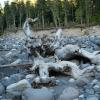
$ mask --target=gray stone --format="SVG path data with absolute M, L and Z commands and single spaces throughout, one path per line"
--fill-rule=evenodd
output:
M 5 86 L 7 87 L 9 85 L 17 82 L 23 79 L 24 77 L 24 75 L 20 74 L 19 72 L 18 74 L 14 74 L 9 77 L 6 77 L 2 78 L 1 83 Z
M 23 79 L 24 77 L 25 76 L 19 73 L 18 74 L 14 74 L 10 76 L 10 80 L 11 80 L 15 83 Z
M 98 93 L 100 93 L 100 82 L 96 82 L 98 83 L 93 87 L 95 92 Z
M 95 85 L 98 81 L 99 80 L 95 79 L 91 82 L 91 85 Z
M 79 90 L 73 87 L 69 87 L 65 89 L 64 90 L 63 92 L 58 99 L 59 100 L 71 100 L 76 99 L 79 95 Z
M 88 94 L 94 95 L 92 94 L 94 94 L 94 90 L 92 89 L 87 89 L 84 91 Z
M 89 82 L 89 80 L 88 79 L 84 77 L 80 77 L 80 78 L 76 80 L 76 85 L 80 87 L 82 87 L 88 84 Z
M 23 92 L 22 100 L 54 100 L 54 96 L 52 92 L 51 90 L 50 92 L 50 90 L 46 88 L 38 89 L 29 88 L 27 89 Z
M 0 83 L 0 95 L 2 95 L 5 91 L 5 90 L 4 86 Z
M 34 79 L 36 76 L 35 74 L 29 74 L 24 77 L 30 82 L 31 85 L 33 83 Z
M 95 74 L 95 78 L 98 80 L 100 80 L 100 72 L 96 72 Z
M 89 96 L 89 98 L 88 96 L 86 100 L 99 100 L 99 98 L 95 96 Z
M 23 91 L 28 88 L 31 88 L 31 86 L 29 82 L 25 79 L 22 80 L 16 83 L 10 84 L 12 85 L 7 86 L 6 90 L 7 94 L 8 97 L 12 98 L 16 96 L 20 96 Z
M 84 100 L 84 94 L 81 94 L 78 99 L 79 100 Z
M 3 79 L 2 77 L 1 83 L 5 86 L 7 86 L 11 84 L 13 82 L 11 82 L 9 77 L 4 77 Z
M 0 58 L 0 65 L 1 65 L 5 64 L 5 60 L 1 57 Z
M 96 45 L 100 46 L 100 39 L 95 39 L 95 41 L 94 41 Z
M 74 99 L 72 100 L 78 100 L 78 98 Z
M 11 99 L 0 99 L 3 100 L 13 100 Z
M 82 64 L 81 67 L 82 69 L 90 66 L 90 64 Z
M 70 83 L 74 83 L 76 81 L 72 78 L 70 78 L 69 81 Z

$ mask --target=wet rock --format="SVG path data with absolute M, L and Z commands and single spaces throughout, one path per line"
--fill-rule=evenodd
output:
M 23 92 L 22 100 L 54 100 L 54 96 L 52 92 L 51 90 L 50 92 L 50 90 L 46 88 L 38 89 L 29 88 L 27 89 Z
M 65 89 L 58 99 L 59 100 L 72 100 L 78 97 L 79 95 L 79 90 L 73 87 L 69 87 Z
M 28 88 L 31 88 L 31 86 L 29 82 L 25 79 L 22 80 L 16 83 L 12 84 L 8 86 L 7 86 L 6 90 L 8 98 L 9 97 L 20 96 L 23 91 Z
M 4 86 L 0 83 L 0 95 L 2 95 L 5 91 L 5 90 Z

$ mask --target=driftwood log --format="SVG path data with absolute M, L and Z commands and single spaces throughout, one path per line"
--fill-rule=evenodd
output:
M 38 67 L 39 71 L 39 74 L 41 79 L 44 78 L 42 79 L 47 78 L 49 78 L 49 71 L 51 70 L 64 73 L 69 67 L 71 70 L 70 74 L 71 74 L 73 78 L 77 79 L 81 77 L 81 75 L 82 77 L 84 73 L 89 72 L 94 69 L 94 66 L 90 66 L 86 68 L 82 69 L 78 68 L 80 67 L 76 65 L 76 64 L 69 61 L 57 61 L 59 62 L 51 63 L 52 62 L 48 63 L 42 62 L 34 65 L 31 69 L 32 70 L 36 70 Z
M 25 22 L 23 28 L 24 32 L 26 35 L 27 36 L 26 41 L 26 47 L 27 51 L 30 55 L 35 57 L 42 56 L 54 56 L 56 60 L 55 62 L 46 62 L 42 59 L 43 60 L 34 60 L 33 66 L 29 69 L 32 71 L 35 71 L 38 67 L 39 71 L 39 76 L 34 80 L 38 83 L 44 82 L 42 83 L 44 83 L 54 79 L 54 78 L 49 76 L 49 71 L 51 70 L 59 72 L 65 73 L 68 68 L 72 69 L 71 70 L 70 75 L 72 75 L 73 78 L 77 79 L 94 69 L 95 67 L 99 69 L 100 65 L 100 51 L 96 51 L 92 53 L 88 52 L 85 50 L 81 48 L 77 45 L 71 45 L 71 44 L 63 46 L 61 43 L 62 39 L 63 41 L 62 34 L 62 29 L 58 29 L 54 37 L 48 37 L 50 38 L 44 37 L 39 39 L 41 40 L 36 41 L 36 37 L 35 40 L 32 36 L 32 32 L 29 27 L 30 27 L 29 23 L 30 21 L 33 22 L 37 20 L 37 18 L 35 19 L 28 18 Z M 80 66 L 76 65 L 76 64 L 70 61 L 66 61 L 74 57 L 76 56 L 83 57 L 89 59 L 93 65 L 87 67 L 83 69 L 80 69 Z

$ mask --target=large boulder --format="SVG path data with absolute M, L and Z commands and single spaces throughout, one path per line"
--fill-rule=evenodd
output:
M 46 88 L 38 89 L 29 88 L 27 89 L 23 92 L 22 100 L 54 100 L 54 96 L 51 90 L 50 90 Z
M 9 97 L 20 96 L 23 91 L 28 88 L 31 88 L 31 86 L 29 82 L 25 79 L 22 80 L 16 83 L 10 84 L 12 85 L 7 86 L 6 90 L 8 98 Z
M 65 89 L 58 99 L 59 100 L 72 100 L 78 97 L 79 95 L 79 90 L 73 87 L 69 87 Z

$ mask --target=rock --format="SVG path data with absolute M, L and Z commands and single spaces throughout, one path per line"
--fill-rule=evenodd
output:
M 13 62 L 10 64 L 15 65 L 21 63 L 23 61 L 20 59 L 18 59 Z
M 50 90 L 46 88 L 38 89 L 29 88 L 27 89 L 23 92 L 22 100 L 54 100 L 54 96 L 52 92 L 51 90 L 50 92 Z
M 100 39 L 97 39 L 93 42 L 97 45 L 100 46 Z
M 85 92 L 90 95 L 93 95 L 94 94 L 94 90 L 92 89 L 86 89 Z
M 2 96 L 0 96 L 0 100 L 2 99 Z
M 0 99 L 3 100 L 13 100 L 11 99 Z
M 1 81 L 2 84 L 7 87 L 9 85 L 17 82 L 23 79 L 24 77 L 25 76 L 19 73 L 18 74 L 14 74 L 9 77 L 4 77 Z
M 0 44 L 0 49 L 4 49 L 3 45 Z M 0 40 L 0 42 L 1 42 L 1 41 Z
M 13 82 L 11 82 L 9 77 L 5 77 L 1 79 L 1 83 L 5 86 L 7 86 L 11 84 Z
M 100 93 L 100 82 L 96 82 L 98 83 L 93 87 L 95 92 L 98 93 Z
M 12 84 L 8 86 L 7 86 L 6 90 L 8 98 L 9 97 L 20 96 L 23 91 L 28 88 L 31 88 L 31 86 L 29 82 L 25 79 L 22 80 L 16 83 Z
M 75 100 L 79 100 L 77 97 L 76 99 L 72 99 Z
M 80 87 L 82 87 L 89 83 L 89 80 L 87 78 L 83 77 L 80 78 L 76 80 L 76 85 Z
M 15 83 L 23 79 L 24 77 L 25 76 L 19 73 L 15 74 L 14 74 L 10 76 L 10 79 L 14 81 L 14 83 Z
M 35 80 L 33 79 L 37 76 L 34 74 L 28 74 L 28 76 L 27 74 L 25 78 L 30 82 L 30 84 Z
M 12 56 L 18 55 L 19 51 L 16 49 L 12 49 L 12 50 L 8 52 L 8 53 L 4 56 L 8 58 Z
M 79 65 L 80 62 L 79 61 L 74 59 L 75 60 L 71 60 L 71 62 L 76 63 L 74 64 Z
M 71 100 L 76 99 L 79 95 L 79 90 L 73 87 L 69 87 L 65 89 L 58 99 L 59 100 Z
M 96 65 L 96 69 L 99 73 L 100 71 L 100 65 L 98 65 L 97 67 Z
M 84 94 L 82 94 L 79 96 L 79 100 L 84 100 Z
M 88 96 L 86 100 L 99 100 L 99 98 L 95 96 L 89 96 L 89 98 Z
M 99 80 L 95 79 L 91 82 L 91 85 L 95 85 L 98 81 Z
M 34 74 L 28 74 L 28 76 L 27 74 L 25 78 L 27 79 L 34 78 L 37 76 Z
M 1 65 L 5 64 L 5 60 L 1 57 L 0 58 L 0 65 Z
M 4 86 L 0 83 L 0 95 L 2 95 L 5 91 L 5 90 Z
M 90 64 L 82 64 L 81 67 L 82 69 L 90 66 Z
M 95 74 L 95 78 L 100 81 L 100 72 L 96 72 Z
M 70 78 L 69 81 L 70 83 L 74 83 L 76 81 L 72 78 Z

